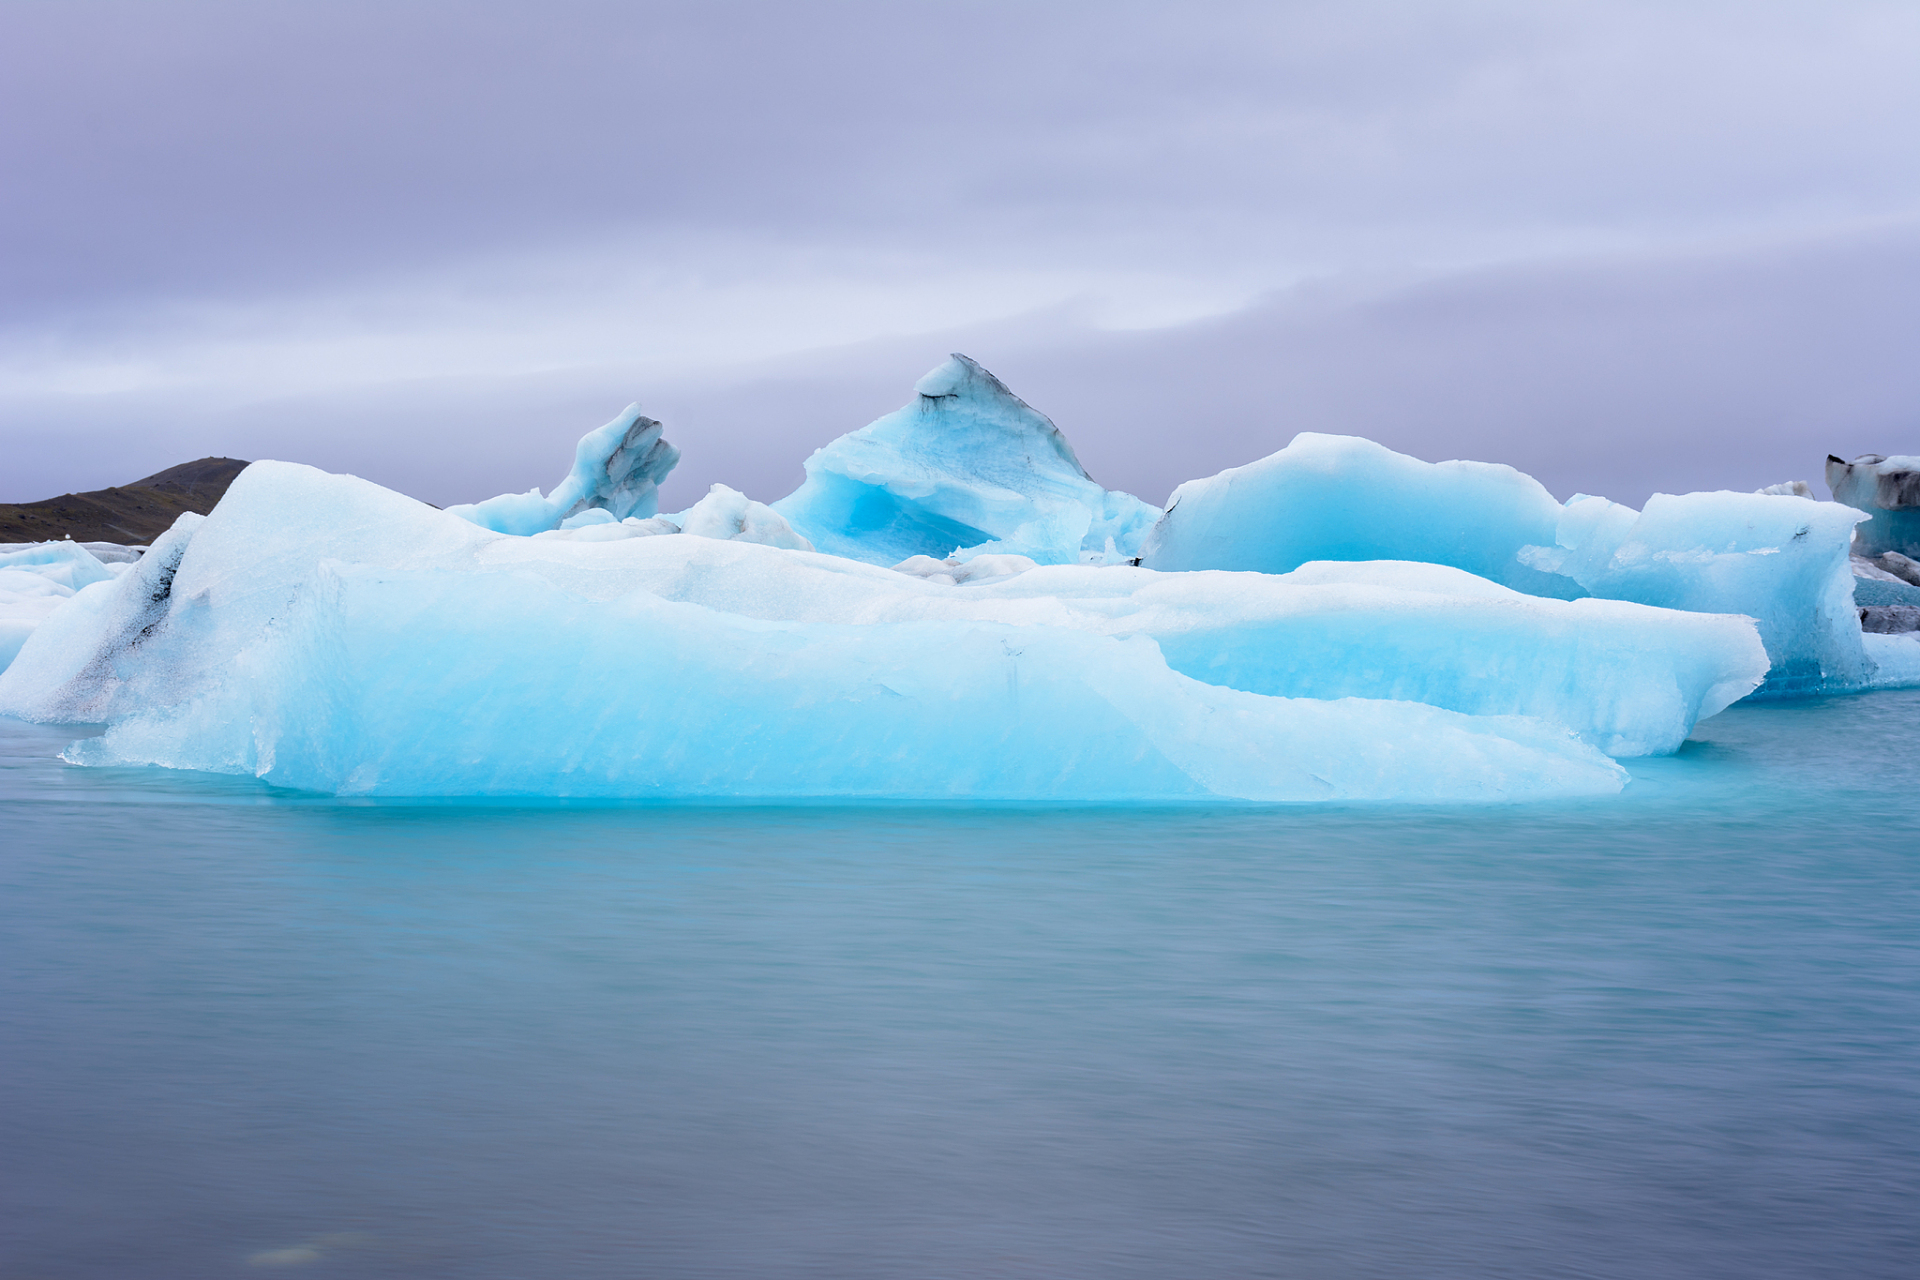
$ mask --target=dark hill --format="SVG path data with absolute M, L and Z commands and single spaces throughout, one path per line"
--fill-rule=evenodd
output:
M 66 538 L 140 545 L 150 543 L 184 512 L 209 513 L 247 462 L 233 459 L 209 457 L 175 466 L 128 485 L 19 504 L 0 504 L 0 542 L 31 542 Z

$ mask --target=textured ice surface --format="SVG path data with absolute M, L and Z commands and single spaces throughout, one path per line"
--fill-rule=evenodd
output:
M 592 542 L 502 536 L 365 482 L 288 464 L 258 463 L 240 477 L 211 518 L 178 524 L 127 577 L 80 594 L 0 679 L 0 710 L 33 719 L 110 721 L 112 727 L 80 759 L 253 772 L 276 782 L 331 791 L 416 794 L 961 796 L 1066 799 L 1489 799 L 1614 791 L 1625 776 L 1593 746 L 1544 715 L 1473 715 L 1408 700 L 1278 697 L 1199 680 L 1168 667 L 1154 634 L 1218 627 L 1229 640 L 1238 593 L 1250 586 L 1341 604 L 1339 584 L 1287 586 L 1248 575 L 1191 575 L 1220 599 L 1133 601 L 1143 588 L 1176 580 L 1129 568 L 1043 567 L 958 587 L 816 553 L 679 535 Z M 1739 621 L 1679 619 L 1730 654 L 1710 687 L 1752 678 L 1752 636 Z M 1080 604 L 1046 596 L 1045 574 L 1080 590 Z M 1454 583 L 1489 604 L 1504 598 L 1491 584 Z M 1403 577 L 1432 571 L 1404 566 L 1379 571 Z M 1582 679 L 1577 661 L 1555 678 Z M 1651 683 L 1675 678 L 1655 663 Z
M 1216 568 L 1286 572 L 1309 560 L 1411 559 L 1461 568 L 1528 593 L 1557 598 L 1592 596 L 1697 612 L 1742 614 L 1756 619 L 1773 664 L 1766 691 L 1787 693 L 1863 687 L 1871 673 L 1853 607 L 1848 545 L 1857 511 L 1786 494 L 1705 493 L 1655 496 L 1643 512 L 1597 497 L 1577 495 L 1562 506 L 1533 479 L 1509 467 L 1475 462 L 1425 463 L 1359 438 L 1302 433 L 1285 449 L 1258 462 L 1179 486 L 1143 547 L 1143 564 L 1168 571 Z
M 503 494 L 476 504 L 453 505 L 448 511 L 483 527 L 505 533 L 525 536 L 558 527 L 590 510 L 604 510 L 613 520 L 654 516 L 658 508 L 657 487 L 679 461 L 679 451 L 662 437 L 662 424 L 641 414 L 639 404 L 632 404 L 614 420 L 580 438 L 572 471 L 544 497 L 537 488 L 523 494 Z
M 820 551 L 887 566 L 921 554 L 943 560 L 956 552 L 1020 554 L 1045 564 L 1075 563 L 1085 552 L 1131 556 L 1160 511 L 1131 495 L 1104 490 L 1088 476 L 1068 442 L 1051 421 L 1016 397 L 993 374 L 958 353 L 917 382 L 912 403 L 817 450 L 805 463 L 807 478 L 795 492 L 771 505 Z
M 1826 464 L 1826 479 L 1836 501 L 1866 512 L 1872 517 L 1857 530 L 1855 550 L 1868 558 L 1889 551 L 1920 558 L 1920 456 L 1886 456 L 1867 453 L 1849 463 L 1830 455 Z

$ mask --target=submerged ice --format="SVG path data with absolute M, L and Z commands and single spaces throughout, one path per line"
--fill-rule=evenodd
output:
M 922 378 L 909 405 L 816 451 L 801 489 L 770 505 L 718 484 L 686 511 L 660 514 L 656 489 L 679 455 L 637 405 L 581 440 L 571 473 L 557 487 L 440 511 L 365 481 L 277 461 L 250 466 L 208 518 L 185 517 L 135 563 L 107 566 L 84 551 L 39 549 L 16 566 L 0 554 L 0 628 L 13 590 L 37 610 L 0 682 L 0 714 L 108 726 L 71 753 L 79 761 L 251 773 L 276 784 L 345 794 L 973 798 L 1121 801 L 1487 800 L 1612 793 L 1627 780 L 1618 760 L 1674 751 L 1697 722 L 1758 689 L 1862 688 L 1920 681 L 1920 639 L 1861 632 L 1848 541 L 1861 512 L 1788 493 L 1659 495 L 1642 512 L 1584 495 L 1561 504 L 1525 474 L 1489 463 L 1424 463 L 1360 439 L 1304 434 L 1270 458 L 1177 489 L 1165 512 L 1091 481 L 1061 432 L 974 362 L 958 355 Z

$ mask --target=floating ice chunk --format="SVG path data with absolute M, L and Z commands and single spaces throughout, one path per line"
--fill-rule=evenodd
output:
M 1284 576 L 1222 572 L 1167 574 L 1126 567 L 1030 566 L 1024 561 L 908 561 L 891 572 L 840 559 L 717 543 L 697 548 L 659 541 L 620 547 L 625 582 L 667 598 L 770 621 L 832 622 L 989 621 L 1154 639 L 1173 668 L 1203 681 L 1276 696 L 1402 698 L 1472 714 L 1533 716 L 1566 724 L 1612 755 L 1671 753 L 1699 721 L 1759 686 L 1769 665 L 1753 623 L 1747 618 L 1680 613 L 1623 602 L 1534 598 L 1448 567 L 1408 563 L 1316 563 Z M 534 547 L 505 545 L 491 563 L 533 571 Z
M 574 540 L 634 525 L 602 523 L 531 539 L 496 534 L 365 482 L 282 463 L 258 463 L 239 478 L 211 519 L 176 526 L 126 580 L 90 587 L 59 611 L 0 682 L 0 711 L 33 719 L 111 721 L 116 735 L 89 757 L 256 771 L 296 786 L 634 794 L 971 794 L 1071 798 L 1523 795 L 1600 784 L 1542 726 L 1623 756 L 1674 748 L 1693 724 L 1758 682 L 1766 663 L 1750 622 L 1603 602 L 1532 598 L 1449 568 L 1418 564 L 1305 566 L 1294 579 L 1247 573 L 1162 574 L 1130 567 L 1046 566 L 982 555 L 921 577 L 822 554 L 689 536 Z M 1017 650 L 1019 699 L 985 696 L 1011 678 L 993 655 L 1001 643 Z M 854 706 L 896 697 L 922 700 L 863 725 Z M 847 747 L 851 761 L 792 762 L 779 752 L 829 753 Z M 935 759 L 951 745 L 953 775 L 942 782 Z M 809 729 L 803 707 L 838 707 Z M 1442 740 L 1468 753 L 1456 764 L 1440 758 Z M 974 580 L 943 586 L 949 567 Z M 1136 777 L 1115 761 L 1146 761 Z
M 1867 453 L 1849 463 L 1829 454 L 1826 465 L 1826 480 L 1837 502 L 1867 512 L 1872 518 L 1855 532 L 1855 551 L 1868 558 L 1889 551 L 1920 558 L 1920 456 L 1886 456 Z
M 1818 500 L 1811 486 L 1807 481 L 1796 480 L 1767 486 L 1756 491 L 1760 495 L 1777 496 L 1792 496 Z
M 475 504 L 459 504 L 446 510 L 485 528 L 521 536 L 561 527 L 591 509 L 605 509 L 615 521 L 629 516 L 648 517 L 658 512 L 657 486 L 679 461 L 679 451 L 662 437 L 662 424 L 642 415 L 636 403 L 611 422 L 583 436 L 577 444 L 574 466 L 569 474 L 544 498 L 536 487 L 523 494 L 506 494 Z
M 1920 633 L 1909 632 L 1902 634 L 1865 634 L 1862 638 L 1870 669 L 1867 687 L 1880 689 L 1920 687 Z
M 1531 594 L 1569 599 L 1586 594 L 1573 579 L 1523 560 L 1522 548 L 1554 545 L 1563 507 L 1536 480 L 1506 465 L 1464 461 L 1427 463 L 1358 437 L 1301 433 L 1282 450 L 1256 462 L 1179 486 L 1142 547 L 1142 565 L 1161 570 L 1225 569 L 1285 573 L 1313 560 L 1410 560 L 1449 565 Z
M 20 569 L 0 569 L 0 671 L 7 667 L 40 624 L 74 594 L 72 590 L 44 576 Z
M 1060 567 L 955 589 L 835 557 L 741 542 L 670 536 L 597 543 L 502 536 L 362 481 L 287 464 L 258 462 L 238 479 L 212 518 L 180 522 L 125 579 L 88 588 L 64 606 L 0 682 L 0 708 L 35 719 L 109 721 L 109 734 L 74 758 L 251 772 L 286 785 L 378 794 L 458 794 L 951 796 L 1068 799 L 1493 799 L 1615 791 L 1624 775 L 1561 725 L 1530 717 L 1471 716 L 1406 701 L 1284 699 L 1201 682 L 1169 669 L 1150 634 L 1111 635 L 1047 619 L 1100 621 L 1114 587 L 1167 579 L 1140 570 Z M 1017 622 L 959 617 L 941 605 L 1008 588 L 1044 571 L 1089 580 L 1093 602 L 1078 614 L 1049 599 L 1000 601 Z M 838 584 L 867 608 L 833 607 L 838 620 L 771 622 L 745 615 L 768 580 L 789 593 Z M 656 573 L 690 590 L 727 594 L 731 611 L 669 600 L 646 585 Z
M 686 534 L 721 540 L 731 540 L 805 551 L 815 550 L 811 542 L 794 531 L 788 520 L 768 505 L 749 499 L 743 494 L 722 484 L 714 484 L 707 495 L 686 511 L 671 518 Z
M 94 545 L 105 551 L 108 544 L 86 544 L 67 540 L 9 545 L 0 552 L 0 671 L 9 666 L 30 635 L 71 596 L 92 584 L 111 581 L 120 565 L 105 564 L 93 551 Z
M 153 662 L 155 635 L 163 629 L 173 610 L 172 587 L 182 556 L 205 517 L 188 511 L 152 545 L 147 554 L 120 575 L 91 583 L 46 617 L 0 675 L 0 713 L 31 719 L 97 723 L 137 704 L 123 695 L 131 682 L 139 682 L 140 697 L 148 703 L 176 701 L 183 695 L 176 681 L 196 679 L 196 672 L 163 658 Z
M 1755 619 L 1772 661 L 1766 693 L 1792 693 L 1860 686 L 1868 673 L 1854 601 L 1854 578 L 1847 549 L 1853 525 L 1864 517 L 1850 507 L 1787 496 L 1715 492 L 1653 496 L 1604 563 L 1584 562 L 1576 571 L 1582 584 L 1596 596 L 1697 612 L 1745 614 Z
M 1920 587 L 1920 562 L 1896 551 L 1880 553 L 1872 562 L 1880 572 L 1909 585 Z M 1855 567 L 1857 576 L 1859 558 L 1855 556 Z
M 1223 798 L 1266 801 L 1350 799 L 1494 800 L 1617 792 L 1625 772 L 1561 727 L 1525 718 L 1469 717 L 1415 703 L 1276 699 L 1208 685 L 1170 671 L 1149 639 L 1124 641 L 1064 629 L 987 624 L 773 624 L 663 600 L 645 591 L 591 601 L 522 574 L 402 571 L 327 564 L 292 609 L 196 698 L 165 711 L 133 715 L 71 750 L 74 761 L 250 772 L 278 785 L 368 795 L 802 796 L 1141 801 Z
M 1722 493 L 1654 496 L 1645 512 L 1584 494 L 1557 505 L 1538 483 L 1509 467 L 1469 462 L 1424 463 L 1357 438 L 1301 434 L 1285 449 L 1259 462 L 1180 486 L 1143 549 L 1143 564 L 1160 569 L 1238 568 L 1281 574 L 1310 559 L 1405 558 L 1458 567 L 1532 594 L 1568 599 L 1586 595 L 1689 611 L 1748 615 L 1756 620 L 1773 664 L 1765 692 L 1782 693 L 1857 687 L 1868 672 L 1853 601 L 1846 545 L 1856 516 L 1845 506 L 1792 496 Z
M 19 570 L 36 575 L 75 591 L 97 582 L 110 580 L 114 574 L 85 544 L 67 540 L 24 545 L 0 554 L 0 570 Z
M 1853 574 L 1857 580 L 1893 583 L 1905 583 L 1906 579 L 1884 568 L 1875 559 L 1871 559 L 1855 554 L 1850 557 L 1850 563 Z
M 966 559 L 952 558 L 937 560 L 929 556 L 915 556 L 892 567 L 894 571 L 945 585 L 957 585 L 961 583 L 996 581 L 1022 573 L 1037 567 L 1032 559 L 1019 555 L 989 554 Z
M 1106 491 L 1090 479 L 1067 441 L 1052 422 L 1016 397 L 992 374 L 967 357 L 957 354 L 917 382 L 915 401 L 817 451 L 805 463 L 807 478 L 797 491 L 771 505 L 822 551 L 885 566 L 922 554 L 943 560 L 956 552 L 1023 554 L 1041 563 L 1075 563 L 1083 550 L 1103 551 L 1110 539 L 1128 557 L 1160 512 L 1129 494 Z

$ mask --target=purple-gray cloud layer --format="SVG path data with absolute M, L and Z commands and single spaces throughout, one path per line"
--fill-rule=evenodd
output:
M 1638 501 L 1647 491 L 1813 479 L 1826 450 L 1920 450 L 1920 301 L 1920 12 L 1908 3 L 1008 5 L 826 4 L 95 4 L 10 4 L 0 46 L 0 501 L 118 482 L 203 453 L 288 457 L 361 473 L 442 503 L 557 479 L 573 437 L 639 397 L 686 450 L 669 503 L 721 479 L 765 498 L 786 491 L 808 449 L 900 403 L 913 378 L 953 347 L 977 356 L 1063 425 L 1099 478 L 1159 501 L 1175 482 L 1272 451 L 1298 429 L 1356 431 L 1423 456 L 1509 460 L 1550 484 Z

